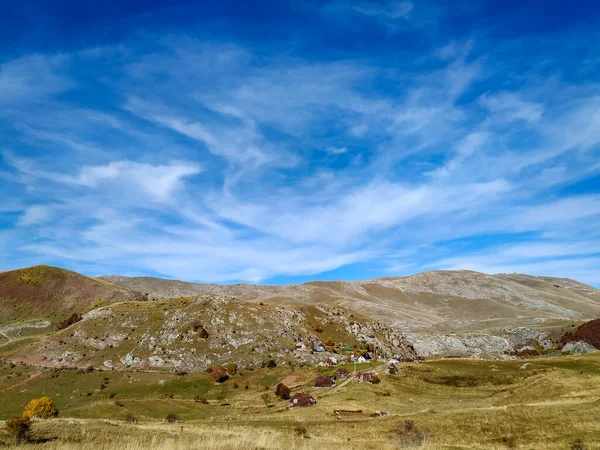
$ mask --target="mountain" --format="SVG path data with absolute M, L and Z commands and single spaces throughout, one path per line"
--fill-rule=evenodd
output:
M 0 272 L 0 323 L 20 319 L 56 318 L 61 319 L 74 312 L 81 313 L 105 304 L 130 300 L 144 300 L 144 295 L 115 285 L 105 280 L 92 278 L 67 270 L 51 266 L 42 265 L 4 272 Z
M 347 307 L 392 326 L 411 332 L 438 331 L 479 331 L 495 326 L 513 325 L 517 323 L 532 324 L 555 319 L 562 320 L 586 320 L 600 316 L 600 290 L 573 280 L 513 274 L 489 275 L 471 271 L 430 271 L 406 277 L 393 277 L 362 281 L 352 281 L 310 282 L 306 284 L 278 286 L 243 284 L 227 285 L 202 284 L 146 277 L 106 276 L 102 278 L 124 288 L 142 291 L 157 299 L 210 293 L 230 295 L 242 299 L 292 305 L 329 304 Z

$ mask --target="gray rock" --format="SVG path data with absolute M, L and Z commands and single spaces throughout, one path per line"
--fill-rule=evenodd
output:
M 579 341 L 575 342 L 569 342 L 562 348 L 562 352 L 564 353 L 571 352 L 569 353 L 580 354 L 591 353 L 597 351 L 597 349 L 584 341 Z

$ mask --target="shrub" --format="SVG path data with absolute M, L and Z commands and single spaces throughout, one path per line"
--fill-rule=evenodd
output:
M 194 332 L 199 332 L 203 327 L 200 322 L 196 319 L 192 322 L 192 328 Z
M 321 323 L 317 322 L 314 327 L 314 330 L 319 333 L 323 332 L 323 329 Z
M 273 368 L 277 367 L 276 361 L 273 359 L 271 359 L 267 361 L 266 366 L 268 368 Z
M 290 391 L 289 387 L 282 383 L 279 383 L 276 388 L 275 393 L 277 396 L 284 400 L 286 400 L 290 398 Z
M 398 443 L 400 447 L 417 447 L 422 445 L 425 439 L 425 435 L 416 425 L 413 420 L 402 420 L 399 424 L 396 434 L 398 439 Z
M 381 380 L 377 375 L 373 375 L 371 379 L 371 383 L 374 384 L 378 384 L 382 381 Z
M 219 366 L 212 371 L 211 375 L 215 381 L 215 382 L 220 383 L 226 381 L 229 377 L 226 370 L 223 366 Z
M 66 328 L 82 320 L 82 316 L 76 313 L 73 313 L 72 315 L 58 324 L 58 329 L 61 330 Z
M 590 447 L 581 440 L 582 439 L 577 439 L 576 441 L 571 444 L 571 450 L 588 450 L 589 448 Z
M 178 415 L 174 413 L 170 413 L 165 417 L 164 421 L 170 423 L 174 423 L 179 421 L 180 419 Z
M 298 436 L 302 437 L 306 437 L 307 433 L 307 429 L 304 426 L 300 425 L 296 425 L 294 429 L 294 433 Z
M 229 375 L 235 375 L 237 372 L 237 367 L 236 363 L 232 362 L 229 362 L 226 367 L 226 370 Z
M 269 406 L 269 405 L 271 402 L 271 397 L 268 392 L 264 392 L 261 396 L 261 398 L 265 404 L 265 406 Z
M 516 438 L 511 436 L 509 437 L 504 437 L 502 438 L 502 442 L 506 447 L 508 449 L 516 449 L 517 447 L 517 445 Z
M 174 394 L 172 393 L 168 393 L 167 396 L 168 399 L 172 399 L 174 398 Z
M 30 429 L 31 425 L 29 417 L 14 417 L 6 422 L 6 428 L 9 435 L 15 439 L 15 442 L 18 446 L 21 442 L 29 440 Z
M 209 333 L 208 332 L 205 328 L 201 328 L 199 332 L 198 333 L 199 337 L 203 339 L 207 339 L 209 337 Z
M 131 424 L 140 422 L 139 421 L 139 416 L 131 412 L 129 412 L 125 415 L 124 420 L 125 422 Z
M 36 416 L 42 419 L 46 419 L 58 417 L 59 411 L 50 397 L 43 397 L 31 400 L 26 406 L 22 417 L 30 418 Z
M 116 393 L 112 392 L 114 393 L 110 393 L 108 397 L 109 399 L 113 399 L 116 395 Z

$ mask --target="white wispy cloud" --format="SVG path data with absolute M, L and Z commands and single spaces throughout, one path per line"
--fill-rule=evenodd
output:
M 531 271 L 557 274 L 563 261 L 565 274 L 600 283 L 588 264 L 596 263 L 600 198 L 596 194 L 562 193 L 558 189 L 597 174 L 600 86 L 573 86 L 564 81 L 529 83 L 495 90 L 481 83 L 494 74 L 488 57 L 476 53 L 477 40 L 432 47 L 429 59 L 390 64 L 368 59 L 309 60 L 273 52 L 173 35 L 168 37 L 145 36 L 114 51 L 104 48 L 58 56 L 32 55 L 4 63 L 0 73 L 0 104 L 11 106 L 0 111 L 0 125 L 10 138 L 2 141 L 2 186 L 15 202 L 3 210 L 15 260 L 52 258 L 90 267 L 158 274 L 203 281 L 259 281 L 283 275 L 313 275 L 356 263 L 379 264 L 386 273 L 427 268 L 471 268 L 488 271 Z M 418 5 L 402 2 L 338 4 L 344 13 L 390 22 L 409 21 Z M 83 92 L 95 90 L 98 84 L 114 93 L 113 103 L 82 106 L 61 94 L 76 86 Z M 95 79 L 81 79 L 81 66 L 94 67 Z M 510 247 L 501 241 L 507 233 L 525 241 Z M 461 248 L 460 240 L 480 240 L 473 248 Z M 126 63 L 113 55 L 127 54 Z

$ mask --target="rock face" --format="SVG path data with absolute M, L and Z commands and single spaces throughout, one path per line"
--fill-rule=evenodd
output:
M 562 349 L 562 353 L 582 354 L 591 353 L 597 351 L 597 349 L 584 341 L 579 341 L 575 342 L 570 342 L 565 345 Z
M 416 356 L 413 347 L 403 334 L 397 330 L 342 308 L 330 306 L 314 307 L 287 307 L 243 301 L 224 295 L 210 294 L 192 298 L 145 302 L 124 303 L 94 310 L 85 314 L 83 319 L 62 332 L 41 342 L 33 352 L 35 357 L 43 354 L 48 365 L 62 364 L 103 366 L 120 370 L 135 368 L 160 370 L 198 371 L 232 362 L 243 368 L 259 367 L 272 359 L 279 365 L 317 365 L 333 358 L 340 362 L 347 360 L 346 349 L 348 345 L 372 346 L 382 358 L 397 355 L 404 359 L 413 360 Z M 313 346 L 322 344 L 324 352 L 312 352 Z M 304 349 L 296 350 L 296 342 L 306 343 Z M 336 343 L 327 347 L 325 342 L 333 337 Z M 314 331 L 318 322 L 322 333 Z

